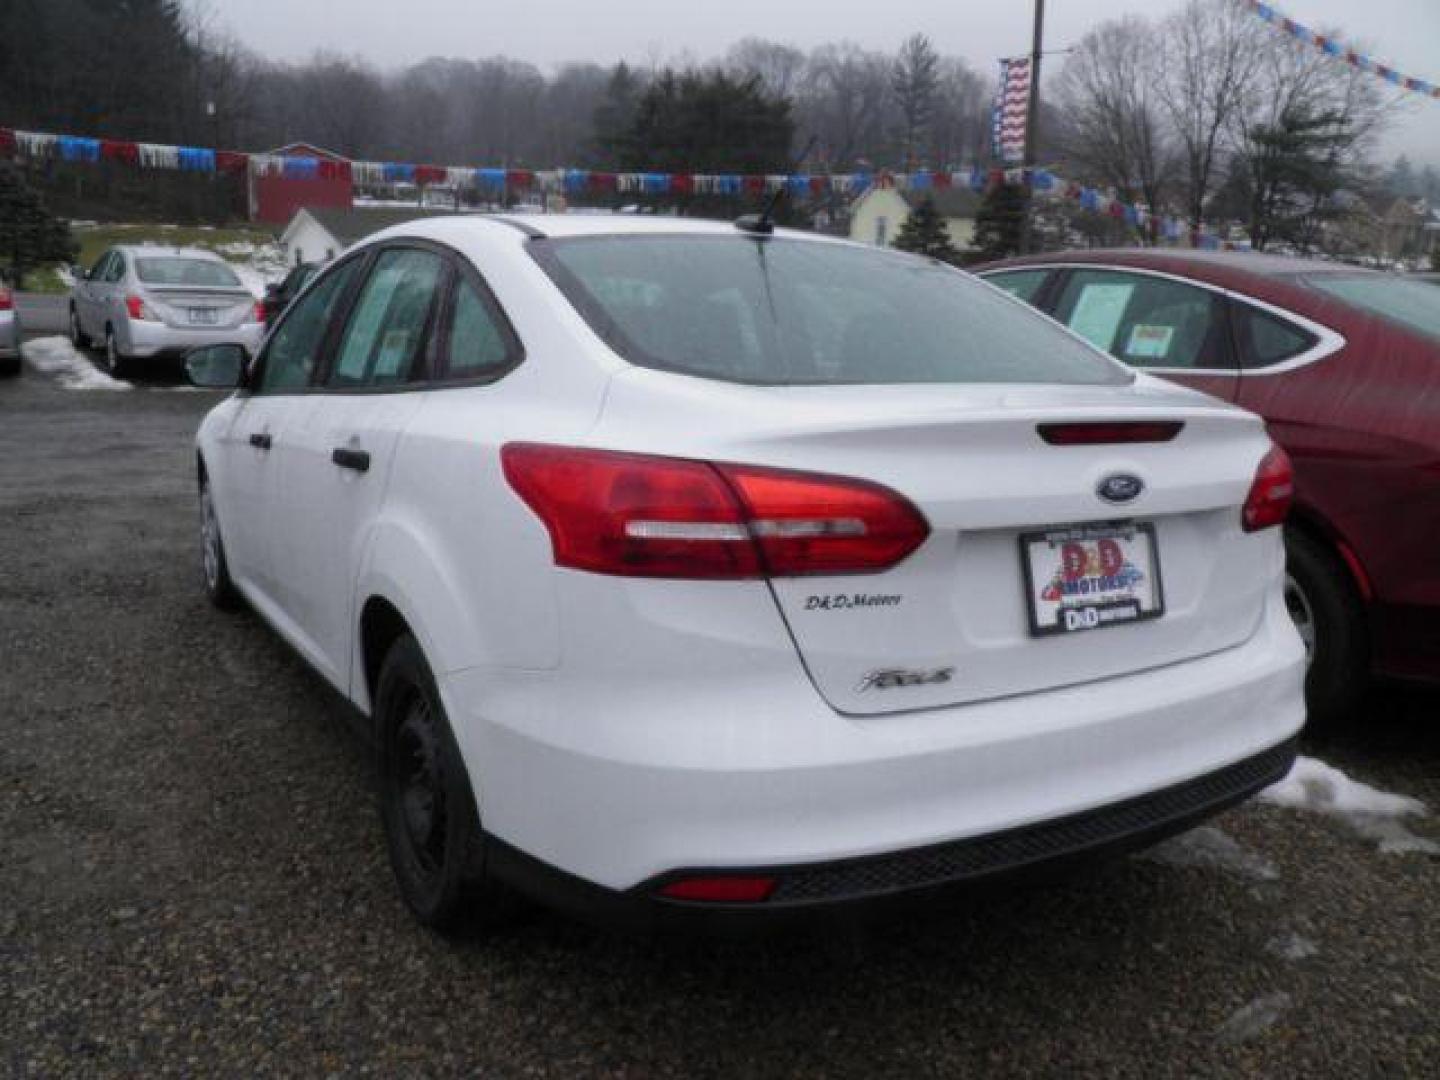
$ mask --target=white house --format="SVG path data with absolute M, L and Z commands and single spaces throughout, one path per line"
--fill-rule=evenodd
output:
M 422 218 L 454 215 L 451 211 L 414 207 L 387 207 L 344 209 L 318 207 L 298 209 L 281 235 L 280 241 L 290 265 L 298 265 L 305 262 L 328 262 L 353 244 L 385 228 Z
M 934 199 L 937 210 L 945 220 L 952 242 L 962 251 L 972 246 L 980 198 L 967 188 L 947 188 L 901 192 L 892 187 L 873 187 L 852 204 L 849 236 L 851 240 L 885 247 L 892 246 L 895 238 L 913 208 L 928 196 Z

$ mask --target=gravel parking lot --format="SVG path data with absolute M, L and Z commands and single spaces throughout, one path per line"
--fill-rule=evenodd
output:
M 1434 1075 L 1440 1068 L 1440 826 L 1434 817 L 1359 819 L 1251 803 L 1153 854 L 1121 861 L 1066 884 L 990 898 L 919 923 L 744 944 L 632 940 L 536 912 L 503 936 L 448 943 L 417 928 L 395 896 L 372 803 L 367 754 L 339 701 L 252 615 L 225 616 L 208 607 L 199 588 L 191 435 L 214 396 L 155 382 L 112 393 L 32 370 L 0 387 L 0 1064 L 14 1075 L 106 1074 L 883 1075 L 1331 1076 Z M 1356 733 L 1306 750 L 1359 780 L 1440 808 L 1440 693 L 1389 688 L 1374 693 Z

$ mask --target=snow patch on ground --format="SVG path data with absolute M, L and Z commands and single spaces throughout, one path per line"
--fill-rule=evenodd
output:
M 1288 993 L 1278 992 L 1255 999 L 1231 1015 L 1217 1030 L 1216 1036 L 1219 1041 L 1228 1045 L 1234 1045 L 1249 1041 L 1273 1026 L 1285 1012 L 1293 1006 L 1293 1000 Z
M 1262 856 L 1246 849 L 1227 833 L 1215 826 L 1202 826 L 1168 840 L 1147 852 L 1145 857 L 1154 861 L 1173 866 L 1224 870 L 1249 879 L 1269 881 L 1278 879 L 1279 873 L 1271 863 Z
M 65 389 L 123 391 L 133 390 L 132 384 L 116 379 L 98 370 L 89 358 L 75 349 L 67 338 L 57 336 L 34 339 L 24 344 L 22 350 L 26 359 L 35 370 L 44 374 L 55 376 Z
M 1405 819 L 1427 817 L 1427 809 L 1423 802 L 1411 797 L 1384 792 L 1350 778 L 1340 770 L 1316 759 L 1301 756 L 1286 779 L 1260 793 L 1260 801 L 1279 806 L 1321 813 L 1341 820 L 1363 837 L 1376 841 L 1382 852 L 1440 855 L 1440 843 L 1417 836 L 1404 825 Z
M 1318 955 L 1319 949 L 1314 942 L 1292 931 L 1272 938 L 1266 945 L 1267 951 L 1285 960 L 1296 962 Z

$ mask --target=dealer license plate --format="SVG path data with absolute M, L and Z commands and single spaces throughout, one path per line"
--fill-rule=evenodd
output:
M 1153 525 L 1145 523 L 1113 523 L 1059 527 L 1020 536 L 1021 556 L 1026 582 L 1030 633 L 1038 636 L 1079 632 L 1130 623 L 1163 615 L 1164 607 L 1158 551 Z
M 216 325 L 219 320 L 219 314 L 217 310 L 212 308 L 189 308 L 189 322 L 194 325 Z

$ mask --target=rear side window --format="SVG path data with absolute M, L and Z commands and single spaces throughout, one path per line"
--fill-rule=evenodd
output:
M 516 348 L 512 335 L 496 305 L 465 276 L 458 274 L 454 288 L 448 340 L 446 377 L 453 379 L 477 379 L 500 374 L 511 366 L 515 358 Z
M 1017 270 L 982 274 L 983 279 L 995 286 L 1022 300 L 1034 304 L 1036 296 L 1049 274 L 1049 270 Z
M 576 237 L 532 242 L 530 250 L 567 298 L 605 341 L 631 363 L 718 380 L 771 385 L 941 383 L 1058 383 L 1124 385 L 1132 378 L 1121 368 L 1069 337 L 1044 318 L 1008 301 L 969 276 L 933 261 L 868 247 L 783 238 L 693 234 Z
M 1231 366 L 1225 322 L 1223 297 L 1212 291 L 1164 278 L 1120 271 L 1075 270 L 1068 275 L 1054 315 L 1081 336 L 1133 367 L 1171 369 L 1222 368 Z
M 1236 302 L 1232 308 L 1235 323 L 1240 366 L 1247 369 L 1268 367 L 1292 359 L 1313 347 L 1319 341 L 1316 336 L 1288 321 L 1241 302 Z
M 283 392 L 307 387 L 318 364 L 327 332 L 337 307 L 363 260 L 353 259 L 337 268 L 290 308 L 269 340 L 263 359 L 259 393 Z
M 415 249 L 382 250 L 356 302 L 327 383 L 333 388 L 395 385 L 409 381 L 424 341 L 444 268 L 444 261 L 433 252 Z
M 105 283 L 117 283 L 123 279 L 126 269 L 124 256 L 115 251 L 111 256 L 105 272 L 104 279 Z

